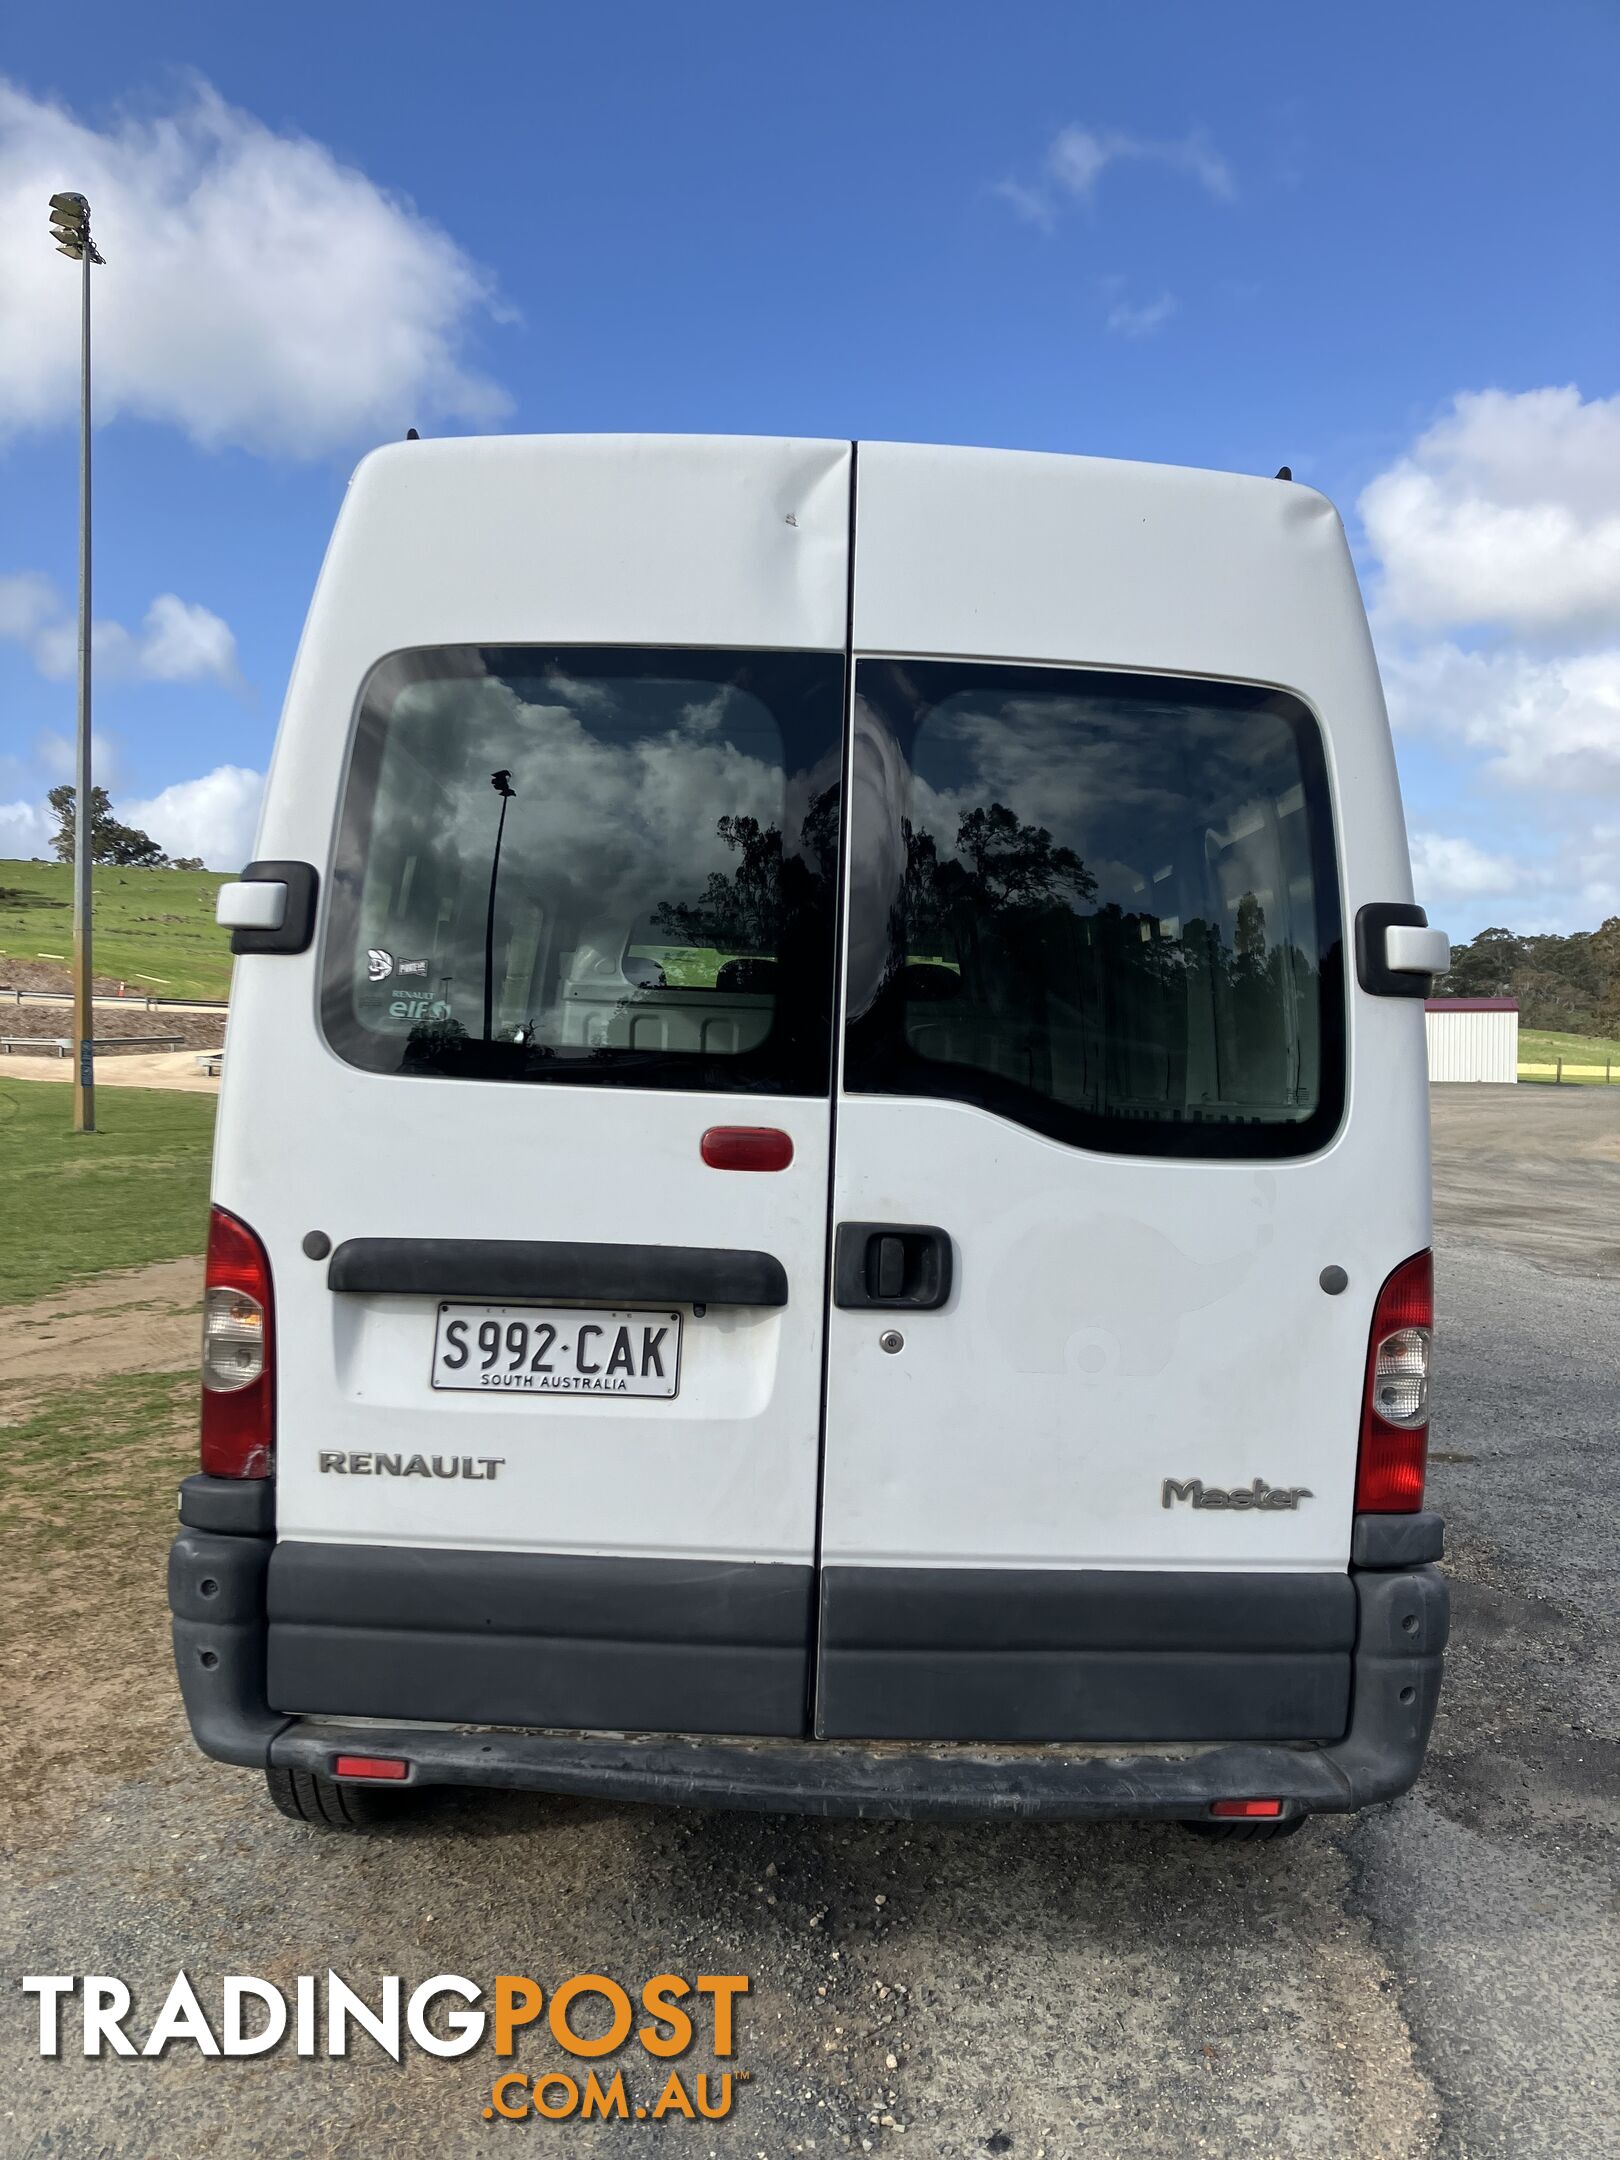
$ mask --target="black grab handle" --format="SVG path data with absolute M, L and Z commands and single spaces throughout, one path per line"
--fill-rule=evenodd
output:
M 949 1298 L 953 1277 L 953 1245 L 948 1232 L 933 1226 L 846 1222 L 837 1226 L 834 1261 L 834 1304 L 843 1309 L 930 1310 L 943 1306 Z
M 573 1242 L 382 1238 L 346 1239 L 331 1255 L 327 1278 L 332 1291 L 506 1300 L 596 1301 L 609 1306 L 706 1304 L 781 1308 L 788 1303 L 788 1279 L 780 1259 L 761 1251 Z

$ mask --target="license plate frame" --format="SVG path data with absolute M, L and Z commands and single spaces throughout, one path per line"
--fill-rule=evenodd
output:
M 682 1312 L 665 1309 L 617 1309 L 455 1299 L 438 1302 L 429 1366 L 430 1391 L 492 1395 L 523 1402 L 550 1400 L 672 1401 L 679 1395 L 684 1331 Z M 500 1343 L 488 1365 L 481 1362 L 487 1347 L 479 1331 L 492 1322 L 500 1329 Z M 579 1355 L 591 1330 L 597 1331 L 586 1352 L 597 1371 L 580 1370 Z M 642 1384 L 658 1364 L 668 1367 L 655 1386 Z M 509 1330 L 523 1328 L 523 1345 L 514 1351 Z M 449 1331 L 461 1321 L 466 1333 L 453 1339 Z M 622 1361 L 627 1354 L 632 1362 L 627 1373 Z M 617 1360 L 618 1372 L 607 1370 Z

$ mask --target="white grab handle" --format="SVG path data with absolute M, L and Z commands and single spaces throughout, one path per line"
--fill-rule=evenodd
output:
M 1450 942 L 1446 933 L 1440 930 L 1409 925 L 1390 925 L 1385 932 L 1385 958 L 1387 967 L 1391 972 L 1436 975 L 1444 973 L 1450 966 Z
M 283 926 L 286 916 L 288 889 L 285 883 L 271 880 L 258 881 L 250 880 L 233 882 L 222 886 L 217 894 L 216 923 L 225 928 L 252 930 L 276 930 Z

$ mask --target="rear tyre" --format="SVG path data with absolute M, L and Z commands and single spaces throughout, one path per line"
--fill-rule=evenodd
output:
M 346 1784 L 307 1770 L 270 1767 L 264 1772 L 269 1797 L 275 1807 L 288 1819 L 318 1828 L 351 1831 L 367 1831 L 388 1826 L 400 1818 L 402 1795 L 362 1785 Z
M 1274 1841 L 1290 1837 L 1301 1831 L 1310 1819 L 1309 1814 L 1302 1813 L 1285 1819 L 1228 1819 L 1206 1818 L 1182 1820 L 1181 1827 L 1193 1835 L 1210 1841 L 1231 1842 Z

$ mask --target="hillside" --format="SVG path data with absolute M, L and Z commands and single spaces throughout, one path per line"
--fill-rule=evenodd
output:
M 215 895 L 225 879 L 222 873 L 99 867 L 93 871 L 94 944 L 92 954 L 98 989 L 124 979 L 132 990 L 148 990 L 158 995 L 225 998 L 230 980 L 229 934 L 213 922 Z M 0 859 L 0 985 L 67 987 L 72 948 L 71 865 Z

